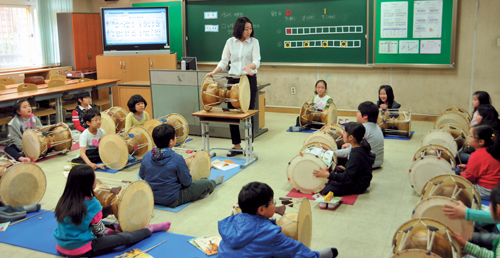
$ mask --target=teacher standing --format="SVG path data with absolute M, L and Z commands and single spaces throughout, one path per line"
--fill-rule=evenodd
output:
M 239 17 L 235 22 L 232 34 L 234 36 L 227 40 L 223 50 L 221 60 L 215 70 L 206 75 L 212 76 L 220 72 L 226 68 L 230 60 L 231 64 L 229 72 L 230 75 L 247 75 L 250 85 L 250 91 L 251 93 L 249 109 L 251 110 L 255 108 L 255 101 L 257 94 L 257 70 L 260 65 L 260 48 L 258 40 L 254 38 L 253 23 L 246 17 Z M 242 153 L 239 125 L 230 125 L 230 130 L 233 147 L 232 149 L 241 151 L 229 151 L 226 156 L 231 157 Z M 239 78 L 228 78 L 228 84 L 235 84 L 239 82 Z M 254 117 L 252 117 L 252 143 L 254 136 L 254 121 L 253 123 Z M 228 102 L 228 108 L 233 108 L 233 106 Z

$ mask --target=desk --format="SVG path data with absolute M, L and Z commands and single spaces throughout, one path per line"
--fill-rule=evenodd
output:
M 19 99 L 26 98 L 34 98 L 36 101 L 56 98 L 56 112 L 57 110 L 56 121 L 58 122 L 62 121 L 62 96 L 64 93 L 72 95 L 81 92 L 82 90 L 90 92 L 93 89 L 98 89 L 107 88 L 111 89 L 111 87 L 116 86 L 118 79 L 103 79 L 101 80 L 97 80 L 81 83 L 70 84 L 49 88 L 47 86 L 41 87 L 37 90 L 21 92 L 17 93 L 17 89 L 7 89 L 6 91 L 14 90 L 14 92 L 6 94 L 0 94 L 0 107 L 4 107 L 11 106 Z M 111 101 L 112 104 L 112 95 L 110 95 Z
M 216 110 L 208 112 L 203 110 L 191 114 L 195 116 L 199 117 L 201 125 L 201 132 L 203 144 L 203 149 L 209 152 L 212 157 L 217 154 L 212 155 L 211 152 L 213 150 L 230 150 L 235 151 L 235 150 L 224 148 L 210 148 L 209 141 L 209 124 L 212 123 L 226 124 L 227 125 L 231 124 L 240 125 L 243 121 L 244 125 L 245 136 L 244 140 L 245 144 L 245 149 L 239 152 L 244 152 L 246 160 L 245 164 L 241 165 L 240 168 L 243 168 L 249 165 L 258 159 L 258 157 L 253 155 L 252 138 L 252 116 L 256 115 L 260 111 L 256 110 L 250 110 L 244 113 L 236 111 L 228 111 L 230 112 L 220 111 Z

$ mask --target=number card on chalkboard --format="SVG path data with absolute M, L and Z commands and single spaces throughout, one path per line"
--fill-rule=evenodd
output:
M 223 48 L 227 39 L 231 37 L 234 23 L 239 16 L 247 16 L 253 23 L 255 35 L 260 44 L 262 63 L 291 64 L 305 63 L 311 65 L 332 64 L 367 64 L 368 48 L 371 39 L 367 24 L 369 14 L 367 0 L 290 0 L 286 1 L 270 0 L 239 1 L 218 0 L 214 1 L 187 1 L 187 47 L 189 56 L 196 56 L 200 62 L 216 62 L 220 60 Z

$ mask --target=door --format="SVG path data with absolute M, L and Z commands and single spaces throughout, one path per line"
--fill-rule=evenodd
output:
M 90 60 L 89 61 L 89 68 L 96 68 L 96 57 L 103 53 L 101 25 L 100 14 L 86 14 L 88 18 L 88 26 L 87 30 L 89 47 Z
M 72 14 L 72 21 L 73 37 L 74 51 L 75 65 L 74 69 L 77 70 L 88 68 L 90 64 L 89 62 L 90 56 L 89 52 L 88 35 L 88 29 L 87 18 L 86 14 Z
M 122 69 L 123 73 L 122 82 L 139 81 L 150 81 L 149 74 L 149 61 L 148 56 L 144 55 L 138 55 L 136 56 L 121 56 L 123 63 Z

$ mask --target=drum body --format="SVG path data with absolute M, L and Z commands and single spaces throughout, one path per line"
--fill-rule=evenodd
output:
M 109 188 L 99 182 L 94 190 L 97 199 L 98 199 L 102 206 L 112 205 L 113 213 L 118 220 L 121 228 L 124 231 L 133 231 L 144 228 L 148 225 L 151 219 L 154 207 L 154 199 L 152 190 L 148 183 L 142 180 L 138 180 L 131 183 L 122 188 L 117 195 L 111 193 Z
M 445 160 L 449 162 L 451 167 L 454 168 L 456 164 L 456 161 L 451 151 L 443 146 L 437 144 L 433 144 L 431 145 L 427 145 L 422 147 L 415 153 L 413 161 L 418 161 L 416 160 L 420 159 L 425 156 L 434 156 L 445 159 Z
M 187 165 L 190 170 L 190 173 L 192 177 L 193 182 L 202 178 L 207 178 L 207 180 L 210 176 L 211 170 L 211 160 L 210 156 L 208 152 L 203 150 L 204 151 L 197 151 L 196 154 L 185 159 Z
M 344 144 L 343 136 L 342 134 L 344 130 L 343 129 L 340 125 L 334 124 L 327 124 L 320 129 L 320 131 L 329 135 L 333 138 L 336 143 L 336 147 L 337 149 L 341 149 L 343 144 Z
M 377 119 L 377 123 L 381 129 L 384 129 L 386 133 L 390 133 L 394 130 L 397 130 L 399 134 L 403 133 L 409 137 L 411 136 L 411 111 L 406 110 L 394 109 L 389 109 L 385 111 L 381 110 L 380 111 Z M 393 115 L 391 118 L 391 113 Z M 397 118 L 396 116 L 397 113 Z
M 241 109 L 242 112 L 246 112 L 249 110 L 251 93 L 250 92 L 250 84 L 247 75 L 241 75 L 240 78 L 239 83 L 224 88 L 224 84 L 216 82 L 213 77 L 208 75 L 203 79 L 200 94 L 200 99 L 203 107 L 206 112 L 211 111 L 213 107 L 214 107 L 227 102 L 230 102 L 234 108 Z
M 432 178 L 427 182 L 423 189 L 422 194 L 420 201 L 430 197 L 438 196 L 445 197 L 455 200 L 460 201 L 466 206 L 471 209 L 479 209 L 481 206 L 481 198 L 479 193 L 474 185 L 468 180 L 460 176 L 456 175 L 452 175 L 442 174 L 444 175 L 439 175 Z
M 458 125 L 461 129 L 468 132 L 469 126 L 470 128 L 471 117 L 467 111 L 461 108 L 455 107 L 449 107 L 442 112 L 435 122 L 434 127 L 436 129 L 445 124 L 449 124 L 449 123 Z
M 430 156 L 424 156 L 414 162 L 413 163 L 409 171 L 409 181 L 412 187 L 417 194 L 421 194 L 424 186 L 430 179 L 438 175 L 445 174 L 449 174 L 453 175 L 455 174 L 454 170 L 448 161 L 439 157 L 428 155 Z
M 333 137 L 329 134 L 326 132 L 322 131 L 318 131 L 309 135 L 305 140 L 303 144 L 303 146 L 307 146 L 308 144 L 313 143 L 319 142 L 328 147 L 326 148 L 332 150 L 338 149 L 337 148 L 337 143 Z
M 282 227 L 282 232 L 287 236 L 302 243 L 309 248 L 311 246 L 312 232 L 312 216 L 309 201 L 306 197 L 303 197 L 301 201 L 297 212 L 285 213 L 277 222 L 278 226 Z
M 444 130 L 439 129 L 435 129 L 430 131 L 424 136 L 424 137 L 421 142 L 421 146 L 429 145 L 431 144 L 435 144 L 443 146 L 448 149 L 452 153 L 454 158 L 456 156 L 458 151 L 457 146 L 457 145 L 454 138 L 449 133 L 444 131 Z
M 467 148 L 468 144 L 467 145 L 468 128 L 464 129 L 462 129 L 459 125 L 450 123 L 440 125 L 439 129 L 449 133 L 454 139 L 457 145 L 457 149 L 460 150 L 464 150 Z
M 106 113 L 113 119 L 115 126 L 115 131 L 121 132 L 125 129 L 126 117 L 129 112 L 128 112 L 124 109 L 118 106 L 116 106 L 108 109 L 103 112 Z
M 314 108 L 314 103 L 304 102 L 300 110 L 299 115 L 299 125 L 303 127 L 303 126 L 315 124 L 324 125 L 331 125 L 337 123 L 337 110 L 336 106 L 333 102 L 329 107 L 322 111 L 316 111 Z
M 22 140 L 23 150 L 26 156 L 30 158 L 35 161 L 43 157 L 47 154 L 53 150 L 57 151 L 61 151 L 66 150 L 70 151 L 73 143 L 72 135 L 69 128 L 66 124 L 62 123 L 61 124 L 43 127 L 39 129 L 27 129 L 23 134 Z
M 393 253 L 390 257 L 395 258 L 452 258 L 461 257 L 462 247 L 458 242 L 449 235 L 452 230 L 446 225 L 436 220 L 428 218 L 416 218 L 406 222 L 399 227 L 393 238 Z
M 183 116 L 179 114 L 174 113 L 163 117 L 147 121 L 144 125 L 144 128 L 152 135 L 153 130 L 158 126 L 164 123 L 170 124 L 175 128 L 176 134 L 177 139 L 176 144 L 180 144 L 187 140 L 189 133 L 189 125 L 187 121 Z
M 124 137 L 116 134 L 107 134 L 101 138 L 99 145 L 99 155 L 104 164 L 109 168 L 115 170 L 123 169 L 127 165 L 129 154 L 139 159 L 153 148 L 153 141 L 151 136 L 147 130 L 140 126 L 134 126 L 127 131 Z
M 1 173 L 0 182 L 0 200 L 6 205 L 10 205 L 15 207 L 36 204 L 43 198 L 46 190 L 47 182 L 45 174 L 41 168 L 35 164 L 31 163 L 18 163 L 18 164 L 10 166 Z

